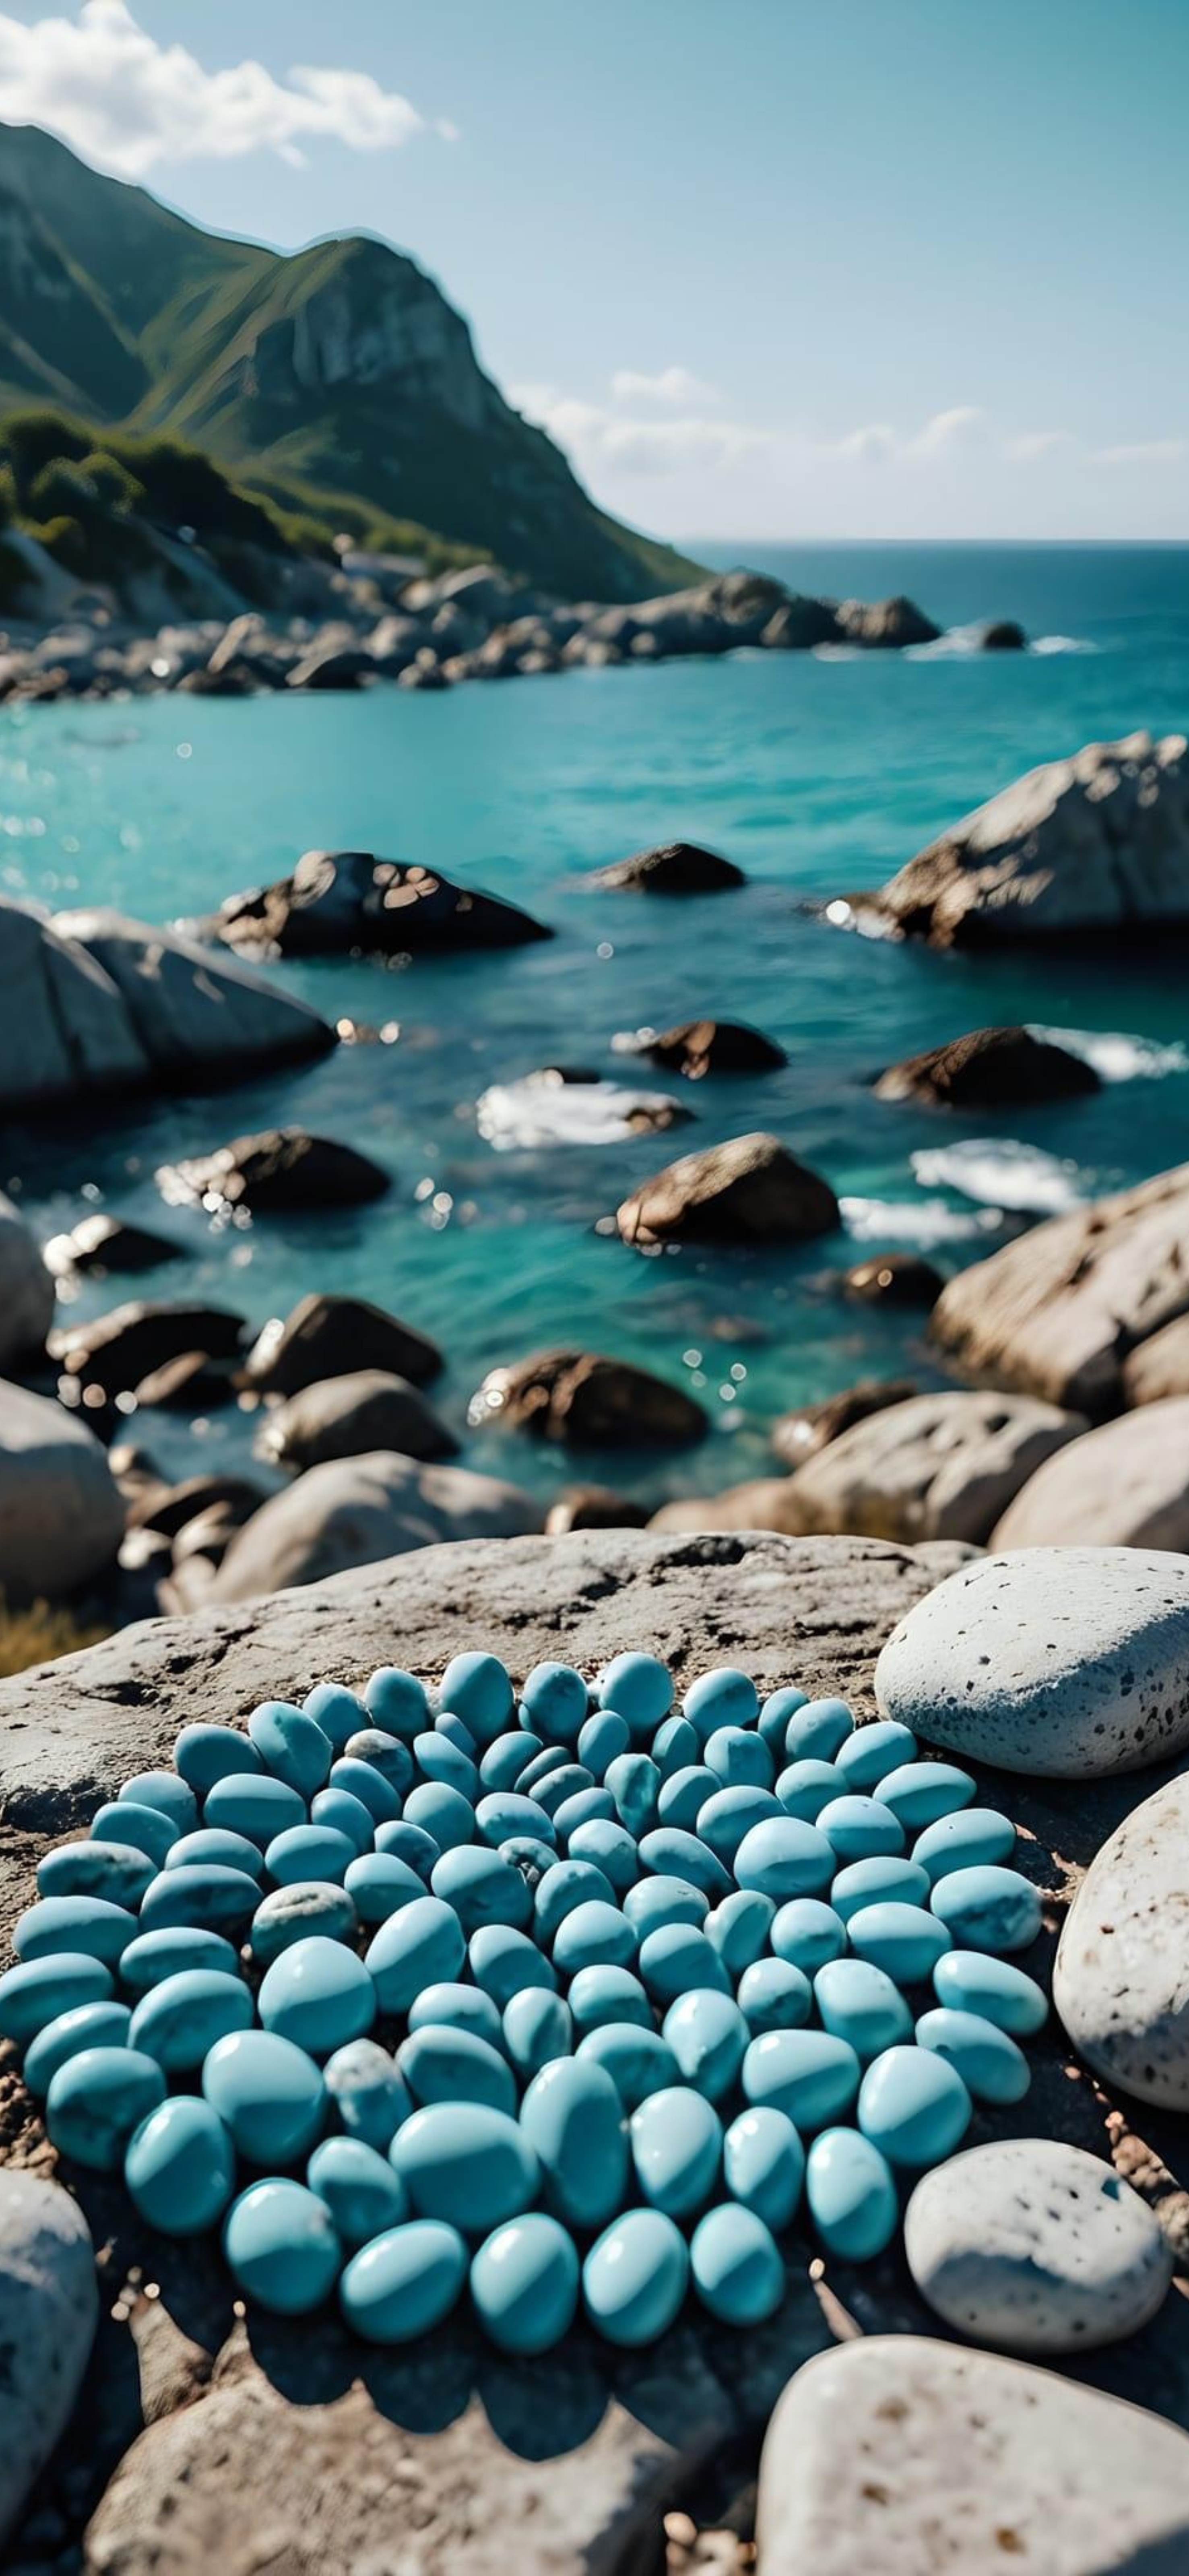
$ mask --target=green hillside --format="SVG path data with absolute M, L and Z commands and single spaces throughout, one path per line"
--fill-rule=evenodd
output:
M 137 188 L 93 172 L 62 144 L 35 128 L 0 126 L 0 411 L 46 404 L 106 430 L 201 447 L 237 482 L 322 519 L 326 510 L 371 542 L 385 524 L 433 532 L 452 547 L 487 555 L 560 595 L 620 600 L 680 585 L 698 570 L 683 557 L 599 512 L 548 435 L 520 418 L 477 362 L 468 326 L 413 260 L 374 239 L 350 235 L 289 255 L 203 232 Z

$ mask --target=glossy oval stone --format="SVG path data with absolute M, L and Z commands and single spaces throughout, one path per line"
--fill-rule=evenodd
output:
M 539 2160 L 545 2204 L 564 2223 L 585 2231 L 601 2229 L 624 2203 L 629 2167 L 628 2144 L 621 2099 L 611 2076 L 593 2060 L 566 2056 L 546 2066 L 530 2083 L 521 2106 L 520 2127 Z
M 679 2084 L 679 2069 L 670 2047 L 650 2023 L 646 2028 L 621 2021 L 606 2021 L 587 2031 L 578 2044 L 576 2056 L 581 2063 L 593 2063 L 606 2070 L 616 2088 L 623 2110 L 629 2113 L 652 2094 Z
M 641 1941 L 651 1931 L 674 1923 L 686 1923 L 698 1928 L 704 1927 L 709 1911 L 708 1900 L 704 1893 L 686 1881 L 661 1876 L 643 1878 L 627 1891 L 623 1903 L 623 1913 Z
M 102 1961 L 83 1951 L 48 1953 L 0 1973 L 0 2032 L 23 2050 L 54 2021 L 78 2008 L 108 2002 L 114 1991 L 112 1974 Z
M 797 1967 L 810 1978 L 828 1960 L 842 1955 L 846 1947 L 845 1925 L 831 1903 L 815 1898 L 789 1900 L 776 1911 L 770 1930 L 770 1944 L 774 1955 Z
M 818 1830 L 827 1839 L 835 1856 L 835 1866 L 871 1857 L 894 1856 L 904 1851 L 904 1833 L 896 1817 L 876 1797 L 863 1794 L 848 1794 L 828 1802 L 819 1813 Z
M 452 1788 L 473 1807 L 481 1794 L 477 1763 L 456 1746 L 444 1732 L 434 1729 L 418 1737 L 412 1748 L 418 1779 L 425 1783 L 435 1783 Z
M 718 1727 L 707 1739 L 704 1756 L 706 1765 L 725 1787 L 748 1786 L 771 1791 L 775 1774 L 771 1752 L 754 1727 L 749 1731 L 735 1723 Z
M 782 1687 L 768 1695 L 760 1706 L 756 1728 L 773 1753 L 775 1766 L 779 1768 L 787 1728 L 791 1719 L 807 1702 L 808 1695 L 796 1687 Z
M 306 2172 L 307 2187 L 326 2203 L 341 2245 L 350 2252 L 409 2217 L 407 2195 L 386 2154 L 356 2137 L 341 2135 L 322 2140 L 309 2159 Z
M 798 2132 L 787 2114 L 770 2105 L 761 2105 L 741 2112 L 726 2130 L 723 2148 L 723 2180 L 732 2198 L 756 2212 L 773 2231 L 781 2232 L 791 2224 L 800 2201 L 805 2169 L 805 2153 Z
M 358 1921 L 355 1904 L 348 1890 L 326 1883 L 310 1882 L 275 1890 L 263 1899 L 252 1919 L 250 1938 L 251 1953 L 260 1965 L 266 1966 L 295 1943 L 313 1934 L 345 1942 L 353 1937 Z
M 349 1791 L 330 1785 L 316 1793 L 311 1803 L 311 1826 L 329 1828 L 346 1837 L 357 1855 L 371 1851 L 376 1823 L 366 1805 Z
M 971 1866 L 1010 1863 L 1016 1846 L 1015 1828 L 1007 1817 L 990 1808 L 971 1807 L 943 1816 L 920 1832 L 912 1847 L 912 1861 L 926 1872 L 930 1884 L 952 1871 Z
M 864 2064 L 888 2048 L 913 2038 L 913 2018 L 898 1988 L 883 1970 L 857 1957 L 833 1961 L 820 1969 L 814 1981 L 814 1995 L 822 2025 L 829 2032 L 848 2041 Z
M 1057 2139 L 999 2139 L 957 2156 L 915 2186 L 905 2217 L 905 2248 L 914 2283 L 935 2311 L 968 2338 L 1035 2356 L 1081 2354 L 1133 2334 L 1158 2312 L 1169 2288 L 1174 2262 L 1173 2248 L 1145 2200 L 1102 2159 Z M 1105 2545 L 1096 2563 L 1107 2566 L 1113 2552 Z M 1141 2567 L 1146 2553 L 1139 2545 L 1132 2563 Z
M 310 2151 L 322 2127 L 326 2100 L 322 2077 L 312 2058 L 285 2036 L 260 2030 L 249 2030 L 222 2038 L 207 2055 L 202 2074 L 202 2093 L 227 2126 L 238 2151 L 252 2164 L 266 2168 L 291 2163 Z
M 705 1764 L 696 1763 L 680 1767 L 662 1779 L 657 1795 L 657 1821 L 661 1825 L 693 1833 L 702 1810 L 716 1794 L 721 1784 Z
M 218 1779 L 238 1774 L 258 1774 L 263 1766 L 261 1753 L 248 1735 L 229 1725 L 202 1722 L 183 1726 L 174 1742 L 173 1757 L 176 1770 L 198 1798 L 203 1799 Z
M 648 1934 L 639 1948 L 639 1974 L 646 1991 L 658 2007 L 665 2010 L 682 1995 L 698 1988 L 729 1995 L 730 1982 L 720 1957 L 703 1932 L 686 1923 L 665 1925 Z
M 640 1855 L 634 1839 L 622 1825 L 607 1819 L 594 1819 L 578 1827 L 569 1839 L 569 1858 L 587 1862 L 599 1868 L 611 1885 L 614 1895 L 622 1896 L 640 1875 Z
M 496 1850 L 508 1841 L 527 1834 L 549 1841 L 555 1839 L 551 1819 L 544 1815 L 536 1801 L 510 1790 L 487 1792 L 480 1798 L 476 1811 L 476 1825 L 483 1842 Z
M 613 1797 L 620 1822 L 637 1842 L 650 1830 L 657 1818 L 661 1776 L 656 1765 L 645 1752 L 629 1751 L 615 1758 L 609 1766 L 605 1776 L 605 1786 Z
M 370 1677 L 363 1691 L 364 1704 L 373 1722 L 411 1742 L 418 1732 L 424 1731 L 430 1716 L 429 1700 L 424 1683 L 419 1678 L 400 1668 L 380 1667 Z
M 406 2014 L 426 1985 L 457 1978 L 467 1953 L 463 1929 L 453 1908 L 434 1896 L 422 1896 L 406 1905 L 377 1929 L 367 1950 L 365 1961 L 374 1983 L 380 2011 L 385 2014 Z
M 514 1726 L 498 1737 L 483 1751 L 479 1765 L 480 1782 L 490 1792 L 515 1791 L 517 1781 L 529 1761 L 543 1749 L 543 1739 L 529 1728 Z
M 417 2107 L 444 2102 L 479 2102 L 514 2117 L 517 2105 L 516 2087 L 508 2064 L 499 2049 L 477 2033 L 457 2027 L 424 2025 L 411 2032 L 398 2051 L 397 2064 Z
M 151 1769 L 133 1776 L 121 1786 L 117 1802 L 151 1807 L 166 1816 L 179 1833 L 193 1830 L 199 1821 L 197 1801 L 192 1790 L 176 1772 L 164 1769 Z
M 131 2018 L 129 2044 L 154 2059 L 170 2075 L 199 2069 L 210 2047 L 231 2032 L 250 2029 L 254 2018 L 252 1995 L 239 1977 L 216 1969 L 195 1967 L 164 1979 L 140 1999 Z
M 828 1886 L 835 1868 L 834 1851 L 821 1830 L 783 1815 L 755 1825 L 740 1844 L 734 1861 L 735 1876 L 740 1887 L 755 1889 L 779 1904 L 796 1897 L 821 1894 Z
M 876 2258 L 891 2242 L 900 2218 L 895 2176 L 880 2148 L 853 2127 L 833 2127 L 822 2132 L 811 2144 L 806 2165 L 805 2199 L 818 2236 L 827 2251 L 848 2262 L 863 2262 Z
M 721 1959 L 730 1979 L 736 1979 L 765 1952 L 776 1911 L 773 1901 L 754 1890 L 737 1890 L 706 1915 L 702 1927 Z
M 263 1773 L 259 1776 L 227 1775 L 214 1783 L 203 1804 L 204 1824 L 242 1834 L 263 1852 L 279 1833 L 306 1820 L 305 1801 L 287 1783 Z M 179 1828 L 180 1832 L 192 1829 L 188 1825 Z
M 232 2203 L 223 2225 L 223 2252 L 235 2282 L 259 2305 L 278 2315 L 308 2315 L 328 2297 L 338 2275 L 343 2250 L 326 2201 L 298 2182 L 271 2177 L 252 2184 Z
M 568 2001 L 575 2029 L 582 2036 L 606 2023 L 621 2022 L 649 2030 L 654 2030 L 653 2012 L 646 1992 L 638 1977 L 629 1969 L 612 1966 L 598 1966 L 582 1970 L 574 1977 L 569 1990 Z
M 530 1836 L 518 1836 L 502 1847 L 505 1858 L 520 1871 L 530 1889 L 534 1894 L 543 1877 L 556 1861 L 556 1850 L 538 1838 Z
M 361 1700 L 344 1686 L 332 1683 L 322 1683 L 315 1686 L 306 1696 L 302 1704 L 305 1713 L 317 1723 L 330 1741 L 335 1752 L 340 1752 L 351 1736 L 365 1723 L 367 1713 Z
M 611 1763 L 630 1748 L 631 1735 L 626 1721 L 612 1710 L 594 1712 L 583 1721 L 577 1737 L 576 1748 L 579 1761 L 589 1770 L 596 1781 L 602 1782 Z
M 466 2277 L 468 2260 L 466 2244 L 455 2227 L 435 2220 L 415 2220 L 385 2231 L 353 2255 L 343 2271 L 339 2293 L 344 2318 L 354 2331 L 368 2341 L 380 2345 L 400 2345 L 418 2339 L 442 2322 L 456 2303 Z
M 861 2070 L 855 2052 L 846 2041 L 823 2032 L 805 2028 L 764 2033 L 750 2043 L 742 2068 L 742 2091 L 751 2105 L 769 2104 L 784 2111 L 802 2135 L 833 2124 L 850 2109 L 859 2088 Z
M 899 1765 L 878 1782 L 879 1800 L 893 1811 L 906 1833 L 915 1833 L 970 1806 L 976 1794 L 976 1784 L 969 1774 L 952 1764 L 918 1759 Z
M 940 2057 L 920 2047 L 897 2045 L 885 2052 L 868 2067 L 859 2090 L 857 2117 L 859 2129 L 879 2148 L 893 2167 L 919 2171 L 951 2155 L 968 2127 L 972 2108 L 968 2090 L 958 2073 Z
M 64 1845 L 44 1855 L 37 1868 L 37 1884 L 40 1896 L 97 1896 L 134 1912 L 155 1874 L 154 1864 L 137 1847 L 104 1840 L 86 1840 Z
M 942 2005 L 975 2013 L 1016 2037 L 1030 2036 L 1043 2027 L 1048 2015 L 1048 2000 L 1039 1985 L 1023 1971 L 1008 1961 L 974 1951 L 954 1949 L 940 1957 L 933 1972 L 933 1987 Z
M 222 1828 L 202 1827 L 190 1834 L 179 1836 L 166 1855 L 164 1865 L 166 1871 L 176 1868 L 201 1867 L 212 1864 L 236 1869 L 258 1881 L 263 1874 L 264 1858 L 259 1848 L 245 1837 Z
M 323 2070 L 326 2094 L 332 2111 L 344 2133 L 385 2154 L 401 2123 L 411 2114 L 413 2105 L 408 2090 L 390 2054 L 375 2040 L 366 2038 L 353 2041 L 332 2053 Z
M 553 1944 L 553 1962 L 559 1973 L 568 1978 L 584 1968 L 605 1964 L 629 1967 L 635 1962 L 639 1938 L 634 1924 L 618 1907 L 590 1899 L 568 1912 L 559 1926 Z
M 405 1801 L 404 1820 L 420 1829 L 433 1839 L 440 1853 L 472 1843 L 475 1827 L 473 1807 L 459 1792 L 444 1783 L 427 1781 L 414 1788 Z
M 672 1876 L 686 1881 L 702 1891 L 713 1904 L 732 1892 L 731 1876 L 718 1858 L 695 1833 L 669 1826 L 655 1828 L 644 1836 L 639 1846 L 639 1859 L 647 1871 L 658 1876 Z
M 392 1852 L 370 1851 L 356 1855 L 349 1861 L 344 1876 L 345 1890 L 359 1923 L 374 1928 L 426 1894 L 425 1882 L 412 1866 Z
M 557 2218 L 543 2212 L 529 2212 L 496 2229 L 477 2250 L 471 2266 L 470 2287 L 475 2310 L 486 2333 L 499 2349 L 518 2356 L 536 2356 L 559 2344 L 572 2325 L 579 2295 L 579 2262 L 572 2240 Z
M 703 2096 L 682 2085 L 649 2095 L 630 2116 L 629 2131 L 631 2157 L 640 2191 L 649 2204 L 674 2218 L 689 2218 L 703 2207 L 716 2188 L 722 2153 L 722 2126 L 716 2111 Z
M 759 1713 L 759 1701 L 754 1683 L 747 1673 L 732 1667 L 720 1667 L 698 1677 L 684 1695 L 682 1706 L 684 1715 L 705 1743 L 715 1733 L 727 1729 L 742 1731 L 756 1730 Z
M 738 1985 L 738 2003 L 747 2025 L 749 2038 L 768 2031 L 799 2028 L 810 2019 L 813 2000 L 812 1989 L 807 1975 L 792 1962 L 779 1957 L 757 1960 L 744 1971 Z
M 775 1795 L 784 1812 L 802 1822 L 815 1823 L 823 1808 L 845 1792 L 845 1781 L 834 1765 L 813 1757 L 804 1757 L 784 1768 L 775 1782 Z
M 131 2015 L 128 2006 L 113 2001 L 97 2000 L 70 2008 L 47 2023 L 30 2042 L 22 2067 L 23 2082 L 35 2099 L 43 2099 L 58 2068 L 86 2048 L 128 2046 Z
M 848 1704 L 838 1698 L 807 1699 L 800 1691 L 773 1695 L 781 1701 L 796 1701 L 796 1706 L 789 1709 L 783 1732 L 783 1749 L 787 1763 L 810 1758 L 833 1763 L 842 1747 L 855 1731 L 855 1720 Z
M 348 1867 L 358 1856 L 355 1841 L 335 1827 L 311 1823 L 283 1830 L 267 1847 L 265 1861 L 268 1874 L 278 1886 L 316 1881 L 333 1884 L 343 1884 Z
M 682 2079 L 712 2102 L 720 2102 L 734 2087 L 751 2033 L 742 2011 L 729 1994 L 704 1989 L 685 1992 L 666 2012 L 662 2034 L 674 2057 Z
M 553 1864 L 538 1884 L 533 1901 L 534 1922 L 537 1940 L 550 1948 L 566 1915 L 587 1901 L 595 1900 L 614 1905 L 615 1893 L 609 1878 L 591 1863 L 570 1857 Z
M 474 1845 L 446 1851 L 434 1866 L 430 1881 L 434 1895 L 452 1907 L 468 1940 L 481 1926 L 497 1924 L 523 1930 L 533 1918 L 533 1896 L 522 1875 L 500 1850 Z
M 525 1680 L 521 1701 L 529 1724 L 546 1742 L 576 1744 L 589 1712 L 589 1697 L 585 1681 L 574 1668 L 558 1662 L 543 1662 L 534 1667 Z
M 178 1839 L 181 1828 L 158 1808 L 121 1799 L 100 1806 L 92 1818 L 88 1833 L 91 1839 L 112 1841 L 139 1849 L 158 1867 L 163 1866 L 167 1852 Z
M 630 1650 L 615 1657 L 600 1675 L 594 1688 L 600 1708 L 613 1710 L 622 1717 L 637 1740 L 649 1735 L 669 1713 L 673 1696 L 672 1678 L 667 1668 L 657 1657 Z
M 857 1958 L 884 1971 L 897 1985 L 914 1985 L 928 1980 L 949 1940 L 945 1927 L 921 1907 L 889 1900 L 860 1908 L 850 1918 L 847 1929 L 851 1948 Z
M 1037 1889 L 1019 1873 L 1007 1868 L 987 1865 L 960 1869 L 944 1875 L 933 1886 L 930 1902 L 933 1913 L 948 1931 L 955 1946 L 1003 1954 L 1028 1948 L 1041 1928 L 1041 1901 Z
M 142 1931 L 187 1927 L 212 1929 L 234 1937 L 245 1930 L 260 1904 L 260 1889 L 255 1879 L 246 1872 L 210 1862 L 196 1867 L 165 1868 L 153 1881 L 142 1902 L 139 1920 Z
M 382 1776 L 400 1797 L 412 1787 L 415 1779 L 414 1754 L 398 1735 L 376 1727 L 364 1727 L 350 1737 L 344 1750 L 344 1759 L 365 1763 Z M 472 1754 L 474 1749 L 469 1737 L 461 1749 Z
M 481 1749 L 493 1741 L 511 1723 L 515 1698 L 506 1668 L 495 1655 L 479 1651 L 469 1651 L 456 1655 L 448 1664 L 440 1686 L 439 1701 L 441 1708 L 453 1711 L 462 1718 Z
M 622 2348 L 637 2349 L 656 2341 L 674 2321 L 683 2302 L 690 2273 L 687 2246 L 674 2222 L 657 2209 L 627 2211 L 611 2223 L 587 2254 L 582 2271 L 583 2301 L 592 2325 L 605 2339 Z
M 431 2027 L 469 2031 L 499 2050 L 502 2046 L 503 2035 L 500 2013 L 490 1997 L 473 1985 L 460 1981 L 442 1981 L 423 1990 L 408 2011 L 409 2031 Z
M 102 1897 L 81 1895 L 42 1898 L 19 1916 L 12 1938 L 17 1958 L 24 1963 L 46 1958 L 87 1955 L 106 1966 L 115 1967 L 137 1930 L 137 1919 L 124 1908 Z
M 98 2046 L 82 2050 L 60 2065 L 50 2080 L 46 2096 L 45 2123 L 48 2136 L 59 2152 L 90 2170 L 113 2173 L 121 2168 L 128 2141 L 140 2122 L 163 2100 L 166 2089 L 164 2073 L 155 2060 L 128 2046 Z
M 376 1824 L 399 1820 L 402 1813 L 402 1794 L 375 1764 L 345 1753 L 332 1762 L 328 1784 L 349 1794 L 366 1807 Z M 410 1790 L 410 1797 L 418 1795 L 418 1790 Z
M 996 2104 L 1009 2104 L 1021 2100 L 1029 2089 L 1031 2077 L 1027 2059 L 1010 2035 L 978 2014 L 949 2007 L 939 2007 L 922 2014 L 916 2025 L 915 2035 L 918 2046 L 935 2052 L 957 2070 L 974 2099 Z
M 914 1762 L 917 1750 L 916 1737 L 910 1728 L 894 1720 L 881 1719 L 857 1728 L 840 1744 L 833 1758 L 845 1775 L 849 1790 L 870 1791 L 895 1768 Z
M 831 1891 L 831 1902 L 836 1914 L 845 1926 L 854 1914 L 866 1907 L 889 1902 L 917 1907 L 928 1905 L 931 1882 L 926 1872 L 915 1861 L 896 1856 L 876 1856 L 851 1863 L 837 1873 Z
M 318 2060 L 369 2032 L 377 2012 L 376 1991 L 368 1969 L 350 1948 L 334 1939 L 315 1935 L 291 1945 L 269 1966 L 259 1990 L 258 2007 L 263 2028 L 290 2040 Z
M 573 1755 L 569 1748 L 558 1745 L 544 1747 L 525 1761 L 513 1784 L 517 1794 L 533 1795 L 537 1787 L 562 1769 L 573 1768 Z M 524 1742 L 535 1741 L 535 1737 L 526 1737 Z
M 605 1787 L 594 1786 L 567 1797 L 556 1807 L 551 1820 L 558 1844 L 567 1847 L 572 1833 L 591 1821 L 614 1821 L 616 1814 L 614 1799 Z
M 697 1835 L 722 1863 L 728 1873 L 734 1869 L 740 1848 L 752 1830 L 768 1821 L 781 1819 L 784 1812 L 771 1790 L 755 1786 L 738 1786 L 717 1789 L 700 1809 L 696 1822 Z
M 671 1715 L 662 1721 L 652 1737 L 651 1753 L 664 1782 L 669 1781 L 678 1771 L 701 1764 L 701 1739 L 696 1729 L 682 1716 Z
M 441 1854 L 441 1847 L 429 1833 L 406 1817 L 398 1820 L 387 1820 L 375 1826 L 374 1841 L 376 1854 L 401 1860 L 421 1878 L 424 1887 L 428 1887 L 433 1867 Z
M 236 1978 L 239 1974 L 239 1957 L 233 1945 L 219 1933 L 185 1926 L 139 1934 L 123 1952 L 118 1969 L 125 1991 L 137 1997 L 174 1975 L 195 1968 L 213 1969 Z
M 738 2327 L 753 2326 L 774 2315 L 782 2303 L 786 2285 L 785 2268 L 768 2225 L 755 2210 L 735 2202 L 724 2202 L 704 2214 L 694 2231 L 690 2245 L 691 2276 L 697 2295 L 710 2314 L 724 2324 Z
M 506 2114 L 477 2103 L 437 2104 L 415 2111 L 397 2132 L 390 2150 L 391 2161 L 406 2187 L 416 2214 L 443 2220 L 468 2236 L 480 2236 L 529 2207 L 537 2193 L 541 2177 L 536 2152 L 515 2121 Z
M 477 1985 L 491 1997 L 501 2014 L 514 1995 L 528 1988 L 555 1989 L 556 1976 L 551 1964 L 527 1934 L 505 1925 L 484 1925 L 472 1937 L 467 1953 L 471 1973 Z
M 159 2104 L 139 2123 L 128 2142 L 124 2164 L 124 2183 L 140 2216 L 159 2233 L 172 2238 L 190 2238 L 215 2227 L 226 2209 L 235 2185 L 235 2155 L 230 2135 L 208 2103 L 193 2095 L 181 2094 Z
M 560 1996 L 544 1989 L 524 1988 L 511 1997 L 502 2015 L 503 2044 L 513 2065 L 526 2082 L 555 2060 L 573 2053 L 573 2025 L 569 2007 Z
M 248 1718 L 248 1735 L 268 1771 L 296 1791 L 305 1803 L 327 1781 L 334 1750 L 327 1735 L 309 1713 L 289 1703 L 273 1701 L 260 1704 Z

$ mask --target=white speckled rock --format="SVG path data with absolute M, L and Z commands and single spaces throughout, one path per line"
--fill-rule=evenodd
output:
M 0 2170 L 0 2424 L 0 2542 L 14 2524 L 26 2496 L 53 2449 L 69 2416 L 88 2358 L 98 2316 L 98 2298 L 92 2242 L 81 2209 L 64 2189 L 24 2171 Z
M 1022 1774 L 1081 1779 L 1127 1771 L 1166 1758 L 1189 1742 L 1189 1560 L 1178 1554 L 1129 1548 L 1040 1547 L 983 1558 L 959 1569 L 908 1613 L 889 1637 L 876 1665 L 875 1690 L 881 1710 L 949 1750 Z
M 765 2576 L 919 2576 L 942 2569 L 961 2576 L 1004 2576 L 1015 2568 L 1056 2576 L 1182 2576 L 1189 2561 L 1189 2442 L 1184 2433 L 1143 2410 L 1028 2365 L 921 2337 L 897 2335 L 854 2338 L 807 2362 L 791 2380 L 773 2418 L 763 2450 L 758 2499 L 759 2561 Z
M 1173 2249 L 1143 2200 L 1106 2162 L 1060 2140 L 1004 2139 L 970 2149 L 924 2175 L 912 2194 L 905 2216 L 905 2250 L 916 2286 L 937 2315 L 970 2339 L 1028 2354 L 1079 2353 L 1120 2339 L 1147 2323 L 1162 2304 L 1172 2278 Z
M 1189 1774 L 1168 1782 L 1133 1811 L 1097 1854 L 1078 1891 L 1063 1929 L 1054 1970 L 1053 1999 L 1072 2042 L 1097 2073 L 1141 2100 L 1189 2112 L 1189 1870 Z

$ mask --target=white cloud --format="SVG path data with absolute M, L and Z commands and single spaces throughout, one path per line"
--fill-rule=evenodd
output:
M 654 374 L 640 373 L 625 369 L 616 371 L 611 380 L 612 395 L 617 402 L 629 403 L 636 401 L 673 407 L 706 405 L 717 406 L 722 398 L 716 389 L 682 366 L 672 365 Z
M 906 452 L 922 459 L 935 461 L 948 458 L 981 440 L 988 430 L 987 416 L 978 406 L 960 405 L 934 414 L 910 441 Z
M 361 152 L 395 148 L 428 128 L 424 116 L 400 93 L 387 92 L 367 73 L 319 66 L 294 65 L 282 81 L 250 58 L 210 73 L 180 44 L 163 45 L 138 24 L 125 0 L 84 0 L 75 19 L 45 16 L 27 25 L 0 12 L 0 113 L 6 121 L 46 125 L 94 161 L 129 178 L 141 178 L 157 164 L 206 157 L 229 159 L 266 148 L 302 167 L 304 142 L 330 138 Z M 439 119 L 433 129 L 445 139 L 455 140 L 455 129 Z
M 1109 467 L 1155 466 L 1180 463 L 1189 453 L 1189 442 L 1182 438 L 1171 437 L 1143 442 L 1125 443 L 1091 451 L 1091 463 Z
M 698 468 L 715 472 L 773 444 L 774 433 L 696 411 L 674 411 L 668 416 L 650 418 L 620 407 L 626 387 L 640 382 L 622 370 L 613 378 L 611 403 L 568 396 L 548 384 L 523 384 L 512 389 L 511 399 L 565 448 L 584 474 L 596 475 L 603 465 L 631 473 L 654 475 Z

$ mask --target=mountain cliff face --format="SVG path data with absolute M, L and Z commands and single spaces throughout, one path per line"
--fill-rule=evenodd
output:
M 676 585 L 691 574 L 688 561 L 599 512 L 548 435 L 521 419 L 478 363 L 467 324 L 414 261 L 377 240 L 353 235 L 287 255 L 203 232 L 136 188 L 96 173 L 39 129 L 0 126 L 0 409 L 52 401 L 105 426 L 170 433 L 202 446 L 236 473 L 350 496 L 492 554 L 510 568 L 563 595 L 625 600 Z

